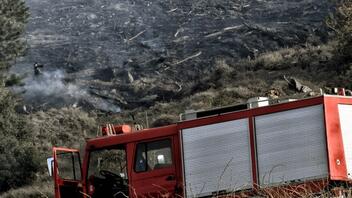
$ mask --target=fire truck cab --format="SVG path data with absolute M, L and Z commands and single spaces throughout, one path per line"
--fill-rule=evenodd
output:
M 85 147 L 85 152 L 82 163 L 78 150 L 63 148 L 53 148 L 53 156 L 52 171 L 55 182 L 55 198 L 74 198 L 91 197 L 95 198 L 124 197 L 200 197 L 206 197 L 241 191 L 253 193 L 268 188 L 276 188 L 283 185 L 298 186 L 293 192 L 304 189 L 301 185 L 313 187 L 316 192 L 326 189 L 330 184 L 338 182 L 350 184 L 352 179 L 352 97 L 323 95 L 322 96 L 294 101 L 284 101 L 276 104 L 254 105 L 254 107 L 236 106 L 194 113 L 192 119 L 181 121 L 172 125 L 132 132 L 131 128 L 127 126 L 107 126 L 103 132 L 104 136 L 88 140 Z
M 84 197 L 103 198 L 116 197 L 133 197 L 142 196 L 153 197 L 166 196 L 171 197 L 183 191 L 180 187 L 183 185 L 177 182 L 181 180 L 181 173 L 175 163 L 181 161 L 180 157 L 179 142 L 176 125 L 147 130 L 142 132 L 124 133 L 104 136 L 87 141 L 83 163 L 81 164 L 78 150 L 63 148 L 53 148 L 54 159 L 53 162 L 53 172 L 55 183 L 55 198 Z

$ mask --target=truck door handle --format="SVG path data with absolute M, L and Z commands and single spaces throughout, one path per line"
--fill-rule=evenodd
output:
M 175 180 L 175 176 L 173 175 L 169 175 L 168 177 L 167 175 L 166 181 L 171 181 Z

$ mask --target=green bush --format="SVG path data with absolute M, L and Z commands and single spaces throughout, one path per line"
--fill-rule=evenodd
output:
M 3 75 L 5 71 L 11 64 L 14 59 L 24 51 L 25 47 L 22 35 L 29 15 L 28 10 L 23 0 L 0 0 L 0 83 L 0 168 L 0 192 L 15 187 L 21 186 L 32 182 L 35 177 L 35 173 L 39 170 L 38 154 L 34 145 L 34 136 L 24 116 L 15 112 L 16 99 L 4 86 L 4 84 L 11 85 L 18 83 L 19 79 L 13 76 L 4 83 Z
M 15 74 L 13 74 L 9 76 L 5 81 L 5 86 L 8 87 L 14 86 L 16 85 L 23 86 L 24 84 L 23 82 L 22 84 L 23 77 L 18 76 Z
M 38 170 L 40 166 L 39 159 L 39 155 L 34 145 L 34 136 L 25 118 L 15 112 L 15 97 L 10 94 L 4 87 L 0 87 L 0 143 L 0 192 L 7 190 L 13 187 L 16 187 L 31 183 L 35 178 L 35 174 Z
M 14 60 L 18 55 L 24 51 L 25 47 L 23 39 L 21 39 L 22 34 L 24 31 L 24 27 L 29 15 L 28 10 L 23 0 L 0 0 L 0 50 L 0 69 L 8 68 L 10 65 L 10 61 Z
M 336 54 L 341 63 L 350 63 L 352 60 L 352 33 L 351 35 L 352 29 L 352 2 L 349 0 L 341 0 L 338 4 L 335 14 L 333 14 L 328 18 L 327 23 L 330 28 L 335 32 L 337 41 L 338 41 L 338 45 L 336 49 Z M 343 69 L 345 68 L 340 68 Z

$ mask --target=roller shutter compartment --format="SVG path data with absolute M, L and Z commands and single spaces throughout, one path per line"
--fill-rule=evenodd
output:
M 326 138 L 324 120 L 324 113 L 322 105 L 318 105 L 259 116 L 255 117 L 255 125 L 257 148 L 257 162 L 259 178 L 259 182 L 261 186 L 271 185 L 294 182 L 305 181 L 311 179 L 326 178 L 328 174 L 328 167 L 326 147 Z
M 214 124 L 192 128 L 182 130 L 183 154 L 184 171 L 185 175 L 186 197 L 197 197 L 210 195 L 219 191 L 233 191 L 251 188 L 252 179 L 250 157 L 250 150 L 248 126 L 248 119 L 237 120 Z

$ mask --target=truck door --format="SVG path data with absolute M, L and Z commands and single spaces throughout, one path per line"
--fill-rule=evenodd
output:
M 174 197 L 176 186 L 176 175 L 175 160 L 173 156 L 174 151 L 173 150 L 174 145 L 173 144 L 174 140 L 173 137 L 168 137 L 166 138 L 160 139 L 144 142 L 140 142 L 135 144 L 133 165 L 132 176 L 132 191 L 135 196 L 140 197 Z
M 82 198 L 84 194 L 81 181 L 82 176 L 81 169 L 80 156 L 78 150 L 63 148 L 58 148 L 54 147 L 53 150 L 54 164 L 53 171 L 55 186 L 55 198 Z

